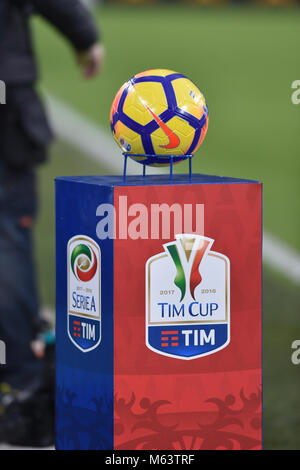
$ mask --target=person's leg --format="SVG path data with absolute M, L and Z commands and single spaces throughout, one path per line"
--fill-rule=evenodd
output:
M 45 160 L 50 136 L 43 110 L 36 94 L 30 86 L 8 89 L 7 105 L 0 107 L 0 285 L 0 339 L 6 343 L 6 365 L 0 365 L 0 442 L 7 442 L 17 445 L 43 446 L 52 444 L 54 439 L 54 404 L 53 345 L 47 345 L 43 359 L 37 359 L 30 345 L 43 326 L 39 314 L 32 244 L 32 226 L 35 219 L 37 201 L 35 185 L 35 166 Z M 41 357 L 41 343 L 39 350 L 35 341 L 35 352 Z
M 36 333 L 39 307 L 35 279 L 35 270 L 32 251 L 32 227 L 35 211 L 35 178 L 33 172 L 13 173 L 2 171 L 2 178 L 0 173 L 0 300 L 0 339 L 6 343 L 6 365 L 0 365 L 0 382 L 9 383 L 13 388 L 23 389 L 29 387 L 38 380 L 42 369 L 42 362 L 34 356 L 30 344 Z

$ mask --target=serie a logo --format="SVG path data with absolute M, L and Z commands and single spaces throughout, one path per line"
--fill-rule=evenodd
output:
M 215 353 L 226 347 L 230 341 L 230 262 L 227 256 L 210 250 L 215 240 L 198 235 L 178 234 L 175 241 L 163 245 L 165 251 L 148 259 L 146 266 L 146 344 L 148 348 L 159 354 L 175 358 L 188 360 L 198 358 Z
M 101 343 L 101 254 L 100 249 L 94 240 L 86 236 L 78 235 L 69 240 L 67 251 L 68 255 L 68 312 L 67 325 L 69 338 L 77 348 L 83 352 L 87 352 L 96 348 Z

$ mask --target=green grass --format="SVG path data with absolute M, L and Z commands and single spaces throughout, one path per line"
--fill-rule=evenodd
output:
M 291 345 L 294 340 L 300 338 L 299 308 L 300 302 L 299 286 L 284 281 L 265 267 L 264 272 L 264 301 L 263 344 L 264 358 L 263 362 L 264 398 L 264 449 L 300 449 L 300 416 L 299 411 L 300 365 L 293 365 L 291 361 L 292 350 Z
M 300 144 L 299 138 L 300 108 L 291 104 L 291 82 L 300 78 L 299 55 L 300 46 L 299 25 L 300 9 L 250 9 L 236 8 L 218 9 L 172 6 L 130 7 L 106 6 L 97 12 L 107 50 L 106 68 L 102 76 L 91 82 L 82 81 L 76 68 L 70 48 L 41 21 L 35 21 L 36 37 L 41 65 L 42 83 L 47 89 L 108 129 L 108 118 L 111 102 L 120 85 L 135 73 L 153 67 L 166 67 L 184 73 L 197 83 L 207 97 L 211 118 L 208 136 L 194 163 L 196 170 L 207 173 L 258 179 L 264 182 L 264 227 L 300 250 L 299 227 L 299 156 Z M 299 310 L 300 300 L 299 287 L 290 283 L 265 267 L 264 275 L 264 449 L 300 449 L 300 422 L 299 407 L 300 367 L 291 364 L 291 342 L 300 338 Z M 54 147 L 48 164 L 40 169 L 40 184 L 41 204 L 39 221 L 36 229 L 37 255 L 41 295 L 44 304 L 54 305 L 54 176 L 65 175 L 105 173 L 107 171 L 59 141 Z M 179 170 L 187 169 L 184 163 Z
M 55 290 L 54 286 L 55 274 L 55 210 L 54 179 L 58 176 L 68 175 L 72 172 L 72 175 L 91 174 L 106 174 L 106 169 L 96 164 L 74 149 L 60 142 L 56 142 L 52 148 L 50 153 L 50 157 L 47 164 L 43 165 L 39 170 L 39 194 L 40 200 L 38 221 L 35 229 L 36 257 L 38 271 L 39 287 L 42 304 L 54 307 L 55 297 Z
M 300 220 L 298 216 L 300 209 L 300 191 L 299 180 L 300 168 L 299 149 L 300 107 L 291 104 L 291 83 L 300 77 L 300 70 L 298 58 L 300 47 L 299 23 L 300 9 L 294 8 L 281 9 L 245 8 L 230 7 L 222 8 L 203 8 L 188 6 L 118 6 L 104 6 L 96 12 L 107 50 L 106 66 L 102 76 L 91 82 L 81 80 L 70 47 L 48 27 L 36 21 L 36 41 L 41 64 L 42 83 L 46 88 L 107 128 L 110 107 L 115 94 L 122 83 L 135 73 L 149 68 L 162 67 L 173 69 L 189 76 L 206 95 L 210 112 L 210 123 L 208 135 L 195 160 L 194 167 L 199 172 L 257 179 L 264 182 L 264 222 L 266 228 L 295 247 L 300 249 Z M 185 165 L 181 164 L 178 171 L 185 171 Z

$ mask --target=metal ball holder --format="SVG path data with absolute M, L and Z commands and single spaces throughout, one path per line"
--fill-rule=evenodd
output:
M 135 154 L 123 152 L 124 159 L 123 176 L 123 182 L 126 183 L 127 169 L 127 161 L 128 157 L 140 157 L 166 159 L 170 159 L 170 182 L 172 185 L 173 179 L 173 165 L 178 162 L 184 161 L 188 159 L 189 161 L 189 181 L 192 182 L 192 159 L 194 156 L 193 154 L 179 155 L 165 155 Z M 143 165 L 143 176 L 146 180 L 146 168 L 148 165 L 142 162 L 138 162 Z

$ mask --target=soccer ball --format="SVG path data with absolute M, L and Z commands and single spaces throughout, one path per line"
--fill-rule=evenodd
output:
M 120 89 L 116 95 L 111 108 L 110 119 L 112 132 L 116 141 L 123 151 L 140 163 L 152 166 L 162 166 L 170 164 L 170 155 L 176 156 L 174 162 L 185 160 L 189 154 L 193 154 L 204 140 L 208 126 L 208 111 L 205 98 L 193 82 L 183 75 L 170 70 L 156 69 L 137 74 L 125 83 Z

